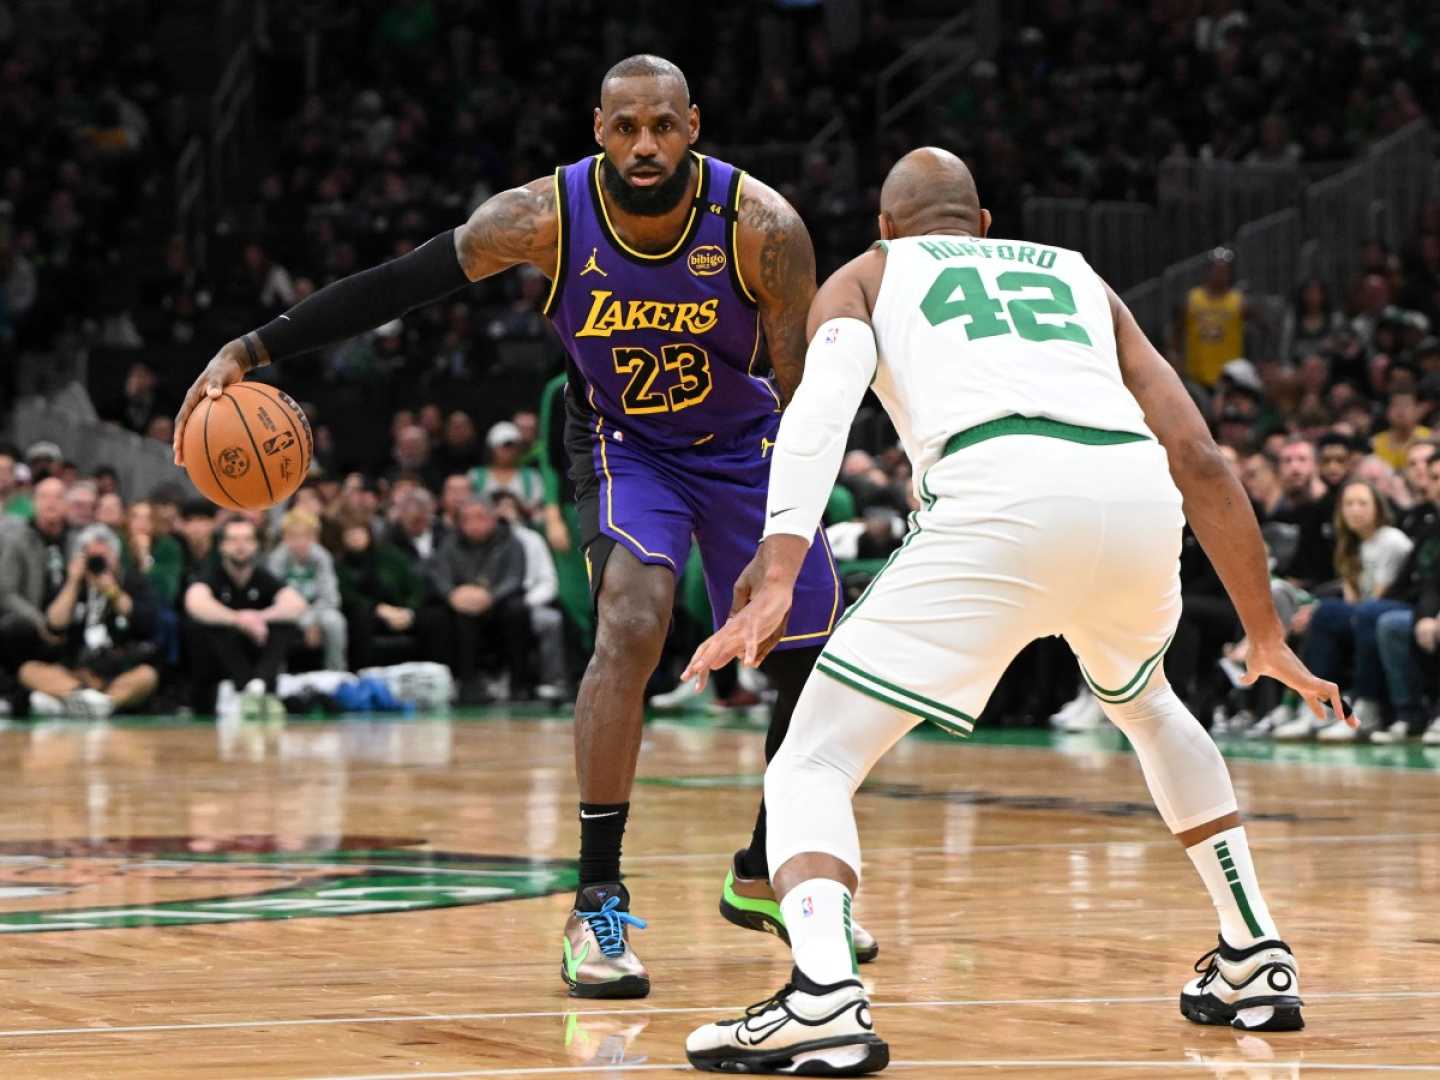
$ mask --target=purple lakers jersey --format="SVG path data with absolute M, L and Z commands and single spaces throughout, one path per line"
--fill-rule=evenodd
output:
M 738 266 L 736 210 L 744 173 L 729 164 L 696 153 L 697 191 L 684 232 L 669 251 L 649 255 L 629 247 L 614 233 L 601 193 L 600 154 L 556 170 L 555 179 L 560 226 L 558 266 L 544 312 L 559 332 L 573 364 L 569 389 L 572 407 L 590 412 L 602 424 L 657 450 L 690 447 L 747 431 L 779 411 L 779 400 L 768 378 L 755 374 L 761 337 L 758 308 Z

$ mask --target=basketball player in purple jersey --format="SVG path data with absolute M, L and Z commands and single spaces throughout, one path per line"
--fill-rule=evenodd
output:
M 196 403 L 262 365 L 346 339 L 508 267 L 530 263 L 552 278 L 545 309 L 568 348 L 567 437 L 598 621 L 596 645 L 575 705 L 575 739 L 581 836 L 579 887 L 563 939 L 562 976 L 576 997 L 641 997 L 649 992 L 649 975 L 629 944 L 629 927 L 643 927 L 620 880 L 620 851 L 642 731 L 644 692 L 669 628 L 677 575 L 696 540 L 716 621 L 747 599 L 751 584 L 740 577 L 763 532 L 769 460 L 781 413 L 803 372 L 806 315 L 816 290 L 813 248 L 804 223 L 785 199 L 732 166 L 693 152 L 701 124 L 682 72 L 658 56 L 626 58 L 606 74 L 594 118 L 594 138 L 604 151 L 486 201 L 465 224 L 397 259 L 331 284 L 267 325 L 224 346 L 190 389 L 176 419 L 175 460 L 181 463 L 183 425 Z M 801 572 L 794 607 L 766 669 L 779 692 L 766 742 L 767 762 L 777 751 L 812 663 L 841 614 L 841 585 L 822 531 Z M 763 802 L 749 846 L 736 855 L 722 891 L 721 913 L 740 926 L 786 935 L 765 862 L 766 828 Z M 857 925 L 856 955 L 868 961 L 879 949 Z M 762 335 L 773 378 L 763 375 Z

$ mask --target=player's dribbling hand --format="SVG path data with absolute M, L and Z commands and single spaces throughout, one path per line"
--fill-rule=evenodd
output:
M 1283 640 L 1267 644 L 1252 640 L 1246 663 L 1246 672 L 1240 681 L 1245 686 L 1253 685 L 1262 675 L 1273 678 L 1300 694 L 1317 719 L 1325 720 L 1324 707 L 1327 703 L 1340 718 L 1353 728 L 1358 727 L 1358 721 L 1347 713 L 1338 684 L 1314 676 Z
M 248 358 L 243 344 L 237 339 L 227 343 L 210 361 L 187 393 L 177 414 L 174 425 L 173 448 L 174 461 L 177 466 L 183 466 L 183 437 L 185 424 L 190 415 L 204 397 L 218 398 L 225 387 L 241 381 L 248 368 Z

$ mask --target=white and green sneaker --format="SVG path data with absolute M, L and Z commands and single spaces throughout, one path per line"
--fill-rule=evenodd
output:
M 795 967 L 789 983 L 773 996 L 748 1008 L 742 1017 L 708 1024 L 694 1030 L 686 1040 L 686 1058 L 698 1071 L 816 1076 L 859 1076 L 883 1070 L 889 1062 L 889 1046 L 875 1034 L 866 992 L 859 980 L 849 979 L 827 986 L 814 983 Z
M 736 852 L 725 880 L 720 903 L 720 913 L 728 922 L 746 929 L 774 934 L 788 946 L 789 940 L 780 906 L 770 882 L 765 878 L 747 878 L 740 873 L 739 862 L 742 852 Z M 858 923 L 852 922 L 851 927 L 857 963 L 870 963 L 878 957 L 879 947 L 876 939 Z
M 1264 940 L 1244 949 L 1231 948 L 1221 937 L 1217 948 L 1202 956 L 1195 966 L 1200 977 L 1190 980 L 1183 988 L 1180 997 L 1180 1012 L 1190 1021 L 1205 1025 L 1224 1025 L 1247 1031 L 1288 1031 L 1304 1029 L 1299 988 L 1298 966 L 1288 945 L 1279 940 Z
M 562 978 L 570 989 L 571 996 L 589 998 L 637 998 L 648 996 L 650 985 L 647 970 L 629 945 L 628 936 L 629 928 L 645 929 L 645 921 L 629 914 L 629 891 L 620 883 L 604 883 L 583 887 L 567 922 L 562 940 Z

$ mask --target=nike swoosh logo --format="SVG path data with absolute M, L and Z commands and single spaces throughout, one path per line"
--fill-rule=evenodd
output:
M 772 511 L 769 512 L 769 517 L 773 519 L 776 516 L 797 508 L 795 505 L 790 507 Z
M 279 317 L 286 321 L 291 321 L 288 315 L 283 314 Z
M 579 967 L 585 960 L 590 950 L 590 942 L 586 941 L 577 954 L 572 954 L 569 938 L 562 938 L 562 942 L 564 954 L 564 960 L 569 977 L 574 980 Z
M 601 818 L 618 815 L 619 811 L 591 814 L 581 811 L 580 813 L 580 817 L 587 820 L 592 819 Z
M 767 1040 L 787 1024 L 791 1018 L 787 1015 L 783 1015 L 775 1021 L 761 1028 L 751 1027 L 747 1024 L 741 1027 L 737 1035 L 737 1042 L 754 1047 Z M 748 1041 L 744 1036 L 749 1035 Z

